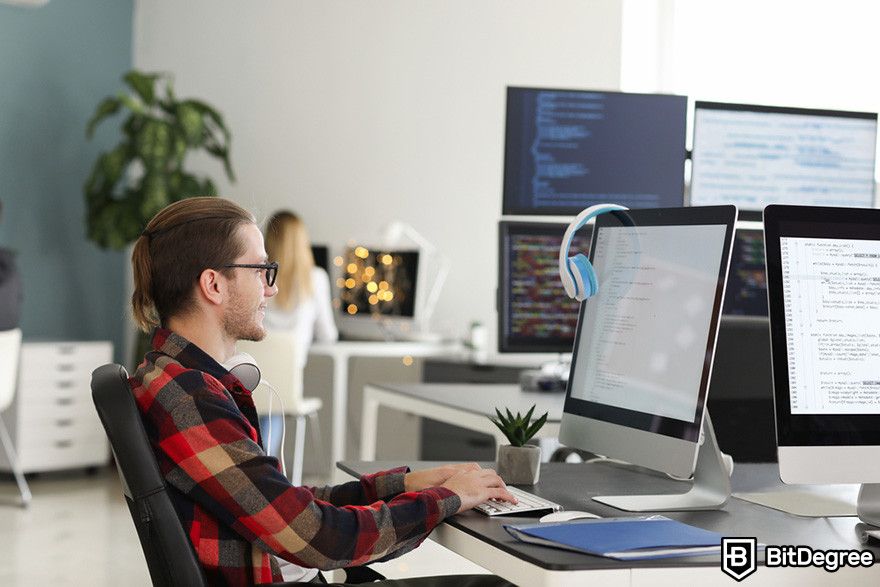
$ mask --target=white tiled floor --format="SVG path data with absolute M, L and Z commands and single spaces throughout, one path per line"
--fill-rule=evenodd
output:
M 105 469 L 92 476 L 80 472 L 63 474 L 42 475 L 29 482 L 34 498 L 27 510 L 15 505 L 18 496 L 15 484 L 12 480 L 0 481 L 0 586 L 9 587 L 40 585 L 107 585 L 132 587 L 150 584 L 149 576 L 139 543 L 114 470 Z M 428 540 L 415 551 L 391 562 L 372 566 L 389 578 L 487 572 L 479 567 Z

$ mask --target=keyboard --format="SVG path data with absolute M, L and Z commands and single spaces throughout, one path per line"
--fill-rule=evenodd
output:
M 497 500 L 491 500 L 475 507 L 476 511 L 489 516 L 510 515 L 514 515 L 524 513 L 547 513 L 561 510 L 562 506 L 556 503 L 537 496 L 514 487 L 508 486 L 507 490 L 517 498 L 518 504 L 512 504 L 508 502 Z

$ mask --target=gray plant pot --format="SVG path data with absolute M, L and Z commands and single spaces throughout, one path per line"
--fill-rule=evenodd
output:
M 527 445 L 520 447 L 515 447 L 511 445 L 500 445 L 498 449 L 497 462 L 497 472 L 507 484 L 515 485 L 519 484 L 526 485 L 533 485 L 539 481 L 541 448 L 534 445 Z

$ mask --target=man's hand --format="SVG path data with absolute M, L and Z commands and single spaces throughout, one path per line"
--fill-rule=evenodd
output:
M 477 463 L 463 463 L 459 464 L 446 465 L 424 470 L 414 471 L 406 474 L 404 482 L 406 492 L 419 491 L 431 487 L 437 487 L 442 485 L 451 477 L 459 472 L 466 471 L 480 470 L 481 468 Z
M 508 491 L 503 481 L 493 469 L 476 469 L 478 470 L 462 471 L 455 474 L 441 485 L 451 490 L 461 498 L 461 506 L 458 512 L 466 511 L 491 499 L 497 499 L 516 504 L 516 498 Z

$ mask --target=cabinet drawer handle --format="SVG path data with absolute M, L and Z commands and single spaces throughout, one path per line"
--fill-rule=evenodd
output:
M 73 345 L 60 345 L 58 349 L 59 354 L 66 355 L 71 355 L 76 351 L 76 347 Z
M 65 389 L 73 387 L 75 384 L 75 382 L 71 380 L 63 380 L 65 381 L 60 381 L 56 382 L 56 387 L 58 388 Z
M 57 441 L 53 444 L 58 448 L 67 448 L 73 445 L 73 442 L 70 440 L 65 440 L 61 441 Z
M 75 368 L 75 364 L 70 363 L 72 364 L 61 364 L 57 366 L 57 370 L 63 372 L 70 372 L 74 370 Z
M 59 427 L 68 427 L 72 425 L 74 420 L 70 419 L 58 419 L 60 420 L 56 420 L 56 425 Z
M 70 405 L 74 403 L 74 398 L 70 397 L 64 397 L 60 398 L 56 398 L 56 403 L 59 405 L 64 405 L 62 406 Z

